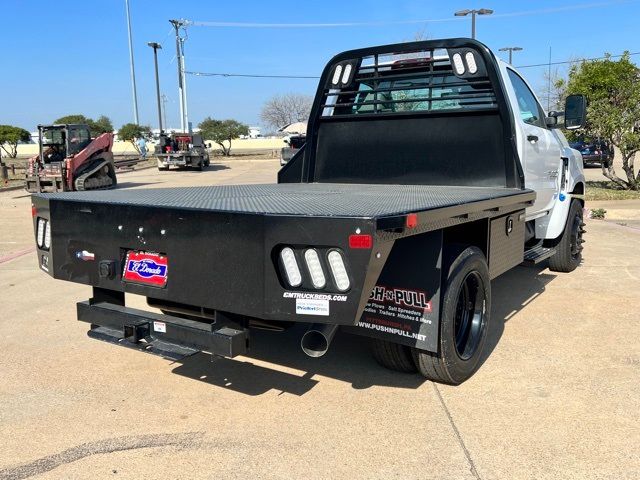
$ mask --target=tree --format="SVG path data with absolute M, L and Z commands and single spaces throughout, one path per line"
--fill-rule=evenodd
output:
M 0 146 L 7 154 L 11 158 L 17 158 L 17 146 L 19 142 L 28 142 L 31 138 L 30 133 L 22 128 L 8 125 L 0 125 Z
M 564 108 L 564 103 L 566 96 L 567 83 L 565 71 L 562 75 L 557 67 L 550 72 L 545 71 L 543 75 L 544 81 L 544 85 L 539 88 L 540 93 L 539 97 L 545 107 L 550 111 L 562 111 Z
M 313 97 L 307 95 L 290 93 L 283 95 L 276 95 L 265 103 L 262 109 L 260 116 L 261 120 L 266 124 L 277 129 L 292 123 L 299 122 L 307 122 L 309 117 L 313 101 Z
M 636 65 L 630 61 L 629 52 L 625 53 L 619 60 L 614 62 L 608 54 L 605 59 L 584 61 L 571 67 L 567 89 L 567 93 L 587 95 L 588 102 L 586 133 L 590 136 L 602 138 L 617 148 L 622 157 L 622 167 L 626 175 L 626 180 L 619 177 L 615 172 L 613 165 L 602 167 L 603 174 L 616 184 L 625 189 L 640 190 L 640 173 L 636 175 L 634 164 L 635 155 L 640 149 L 640 72 Z
M 109 133 L 114 131 L 114 129 L 111 120 L 106 116 L 102 115 L 95 121 L 89 117 L 79 114 L 74 114 L 61 117 L 57 119 L 52 123 L 57 124 L 85 124 L 89 126 L 91 135 L 94 138 L 104 133 Z
M 91 119 L 80 114 L 70 114 L 72 115 L 67 115 L 54 120 L 53 124 L 89 124 L 89 121 L 93 121 Z
M 131 143 L 139 154 L 141 153 L 139 148 L 136 143 L 136 139 L 141 138 L 149 138 L 151 135 L 151 128 L 148 126 L 144 126 L 132 123 L 129 123 L 122 126 L 118 132 L 118 136 L 120 140 L 127 141 L 131 142 Z
M 92 136 L 92 137 L 96 137 L 104 133 L 112 133 L 114 130 L 111 120 L 107 116 L 101 115 L 97 120 L 90 123 L 89 124 Z
M 224 156 L 229 156 L 231 149 L 231 140 L 237 138 L 243 135 L 249 135 L 249 127 L 235 120 L 215 120 L 208 117 L 198 125 L 204 139 L 211 140 L 220 145 Z M 228 146 L 224 144 L 228 141 Z

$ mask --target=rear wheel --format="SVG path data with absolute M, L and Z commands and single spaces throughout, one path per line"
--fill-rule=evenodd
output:
M 582 258 L 584 225 L 582 204 L 577 200 L 573 199 L 571 204 L 564 229 L 561 235 L 553 244 L 557 252 L 549 259 L 549 269 L 556 272 L 571 272 L 577 268 L 581 262 Z
M 486 340 L 490 317 L 491 290 L 489 273 L 486 260 L 482 252 L 476 247 L 470 247 L 465 249 L 453 260 L 443 281 L 443 292 L 441 311 L 441 320 L 438 353 L 429 352 L 413 349 L 413 357 L 419 372 L 426 378 L 432 381 L 454 385 L 460 384 L 472 376 L 479 367 Z
M 391 370 L 409 373 L 413 373 L 418 370 L 413 360 L 412 355 L 411 348 L 407 346 L 394 343 L 378 339 L 372 339 L 371 347 L 373 356 L 380 365 Z

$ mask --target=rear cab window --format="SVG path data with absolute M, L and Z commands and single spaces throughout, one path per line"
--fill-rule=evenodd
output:
M 356 71 L 352 82 L 344 87 L 331 89 L 325 94 L 322 117 L 374 115 L 379 114 L 403 114 L 437 112 L 457 112 L 465 110 L 497 109 L 497 101 L 490 82 L 487 78 L 462 78 L 454 74 L 447 50 L 437 49 L 409 54 L 399 54 L 377 55 L 362 58 Z

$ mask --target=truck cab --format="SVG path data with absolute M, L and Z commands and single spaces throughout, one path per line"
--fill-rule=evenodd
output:
M 512 66 L 497 58 L 499 70 L 503 79 L 514 118 L 517 150 L 522 165 L 526 187 L 536 191 L 536 201 L 526 212 L 527 221 L 533 223 L 536 238 L 546 240 L 555 239 L 562 233 L 567 213 L 568 197 L 584 200 L 585 180 L 581 156 L 579 152 L 571 148 L 563 134 L 558 128 L 557 114 L 553 112 L 545 112 L 533 90 L 521 74 Z

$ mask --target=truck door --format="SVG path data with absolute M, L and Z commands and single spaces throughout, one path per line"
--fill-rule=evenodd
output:
M 516 116 L 516 121 L 519 125 L 518 132 L 518 149 L 522 160 L 525 177 L 525 186 L 536 191 L 537 197 L 534 205 L 527 210 L 527 216 L 531 217 L 542 212 L 550 210 L 554 204 L 555 197 L 559 190 L 559 177 L 562 161 L 562 150 L 551 130 L 546 127 L 544 112 L 537 99 L 523 79 L 514 71 L 508 68 L 507 72 L 513 91 L 512 105 Z

